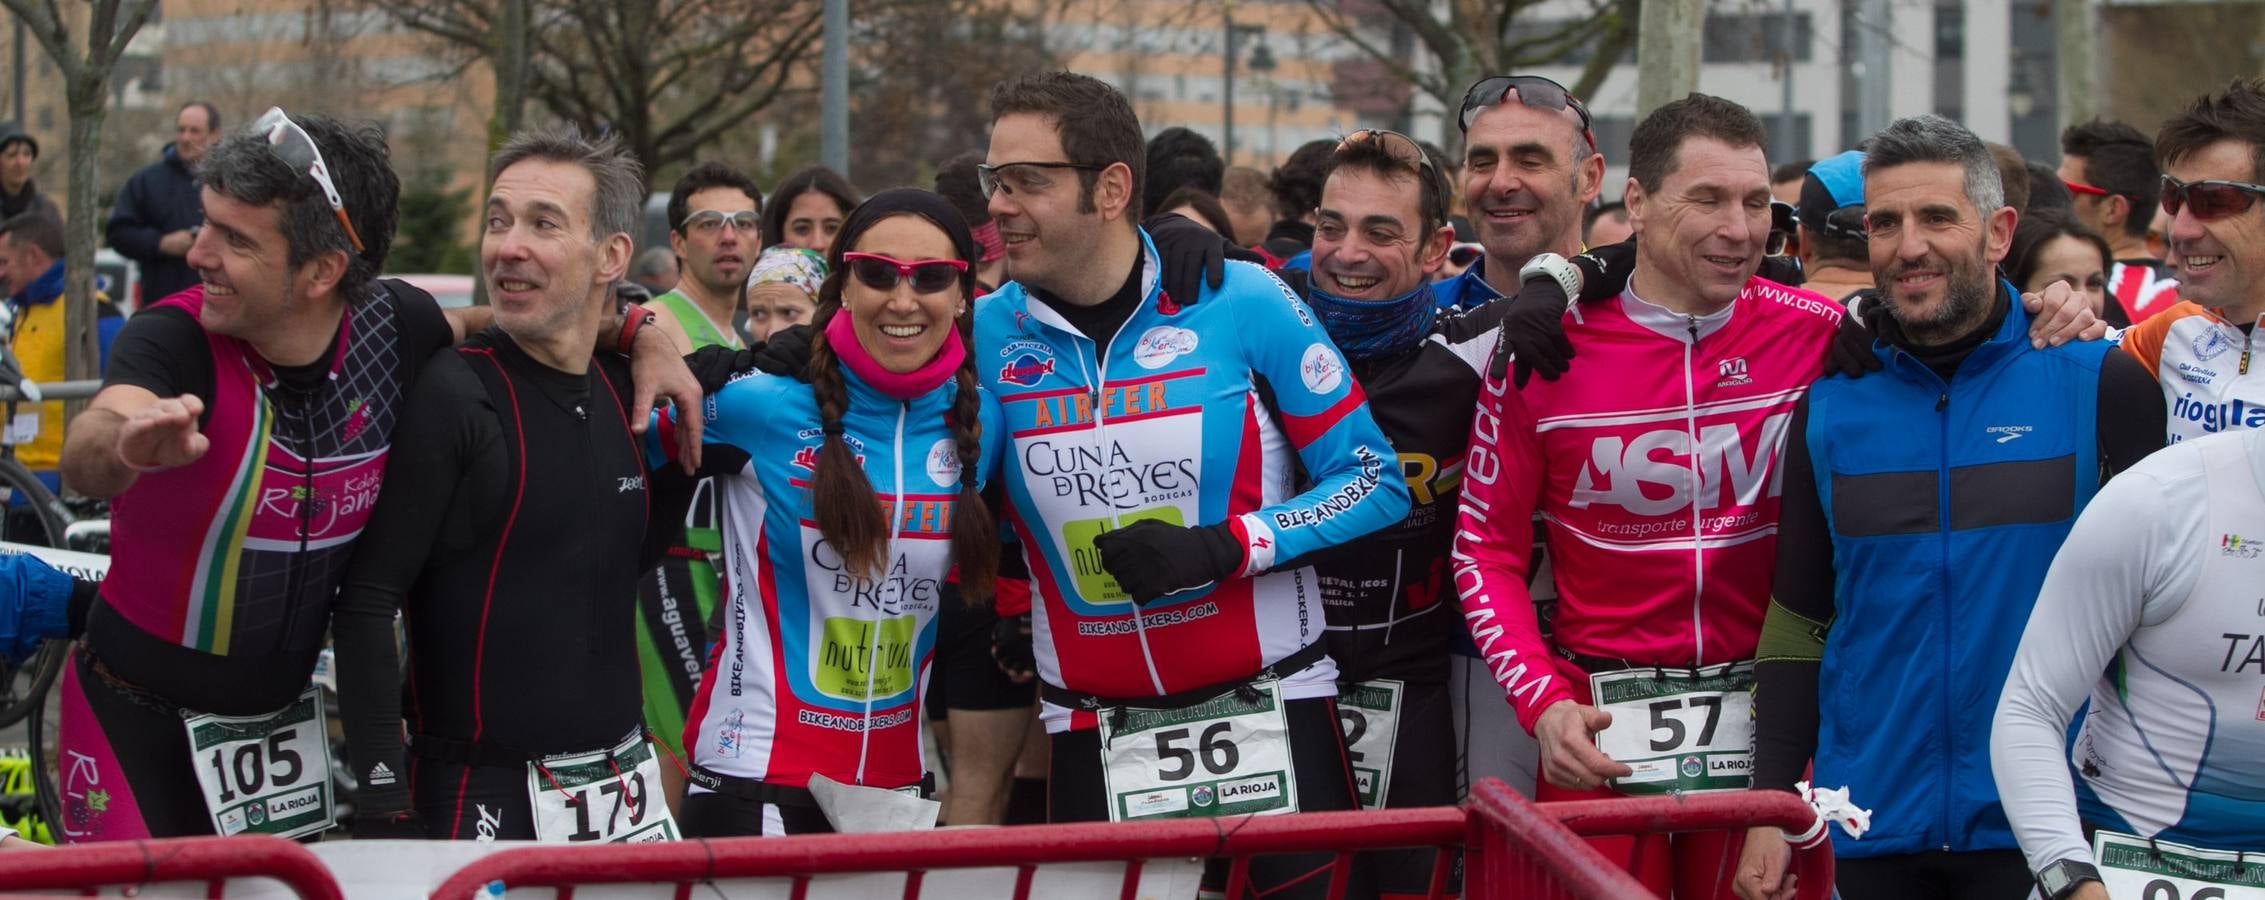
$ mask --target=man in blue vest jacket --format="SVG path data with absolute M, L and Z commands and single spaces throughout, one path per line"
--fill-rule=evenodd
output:
M 2019 898 L 2032 883 L 1994 789 L 1989 760 L 1990 717 L 2044 574 L 2075 518 L 2104 478 L 2160 447 L 2165 403 L 2147 370 L 2100 340 L 2040 348 L 2027 337 L 2028 313 L 1994 268 L 2007 254 L 2018 213 L 2007 206 L 1991 154 L 1975 134 L 1932 115 L 1899 120 L 1871 139 L 1863 168 L 1869 260 L 1881 297 L 1863 305 L 1885 371 L 1862 379 L 1829 376 L 1814 384 L 1789 428 L 1776 576 L 1756 666 L 1754 787 L 1790 791 L 1813 756 L 1817 785 L 1849 788 L 1852 803 L 1872 809 L 1871 830 L 1858 841 L 1836 835 L 1837 884 L 1843 898 Z M 1737 887 L 1750 900 L 1792 896 L 1786 845 L 1776 828 L 1749 831 Z

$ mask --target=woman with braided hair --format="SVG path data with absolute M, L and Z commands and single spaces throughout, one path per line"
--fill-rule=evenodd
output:
M 695 700 L 685 735 L 691 785 L 680 819 L 687 836 L 775 835 L 833 830 L 809 787 L 814 775 L 844 784 L 926 794 L 933 784 L 923 765 L 920 712 L 947 574 L 957 566 L 970 603 L 985 603 L 998 560 L 996 527 L 978 492 L 996 463 L 1002 431 L 995 402 L 979 388 L 965 342 L 979 250 L 961 214 L 935 193 L 906 189 L 880 193 L 850 212 L 828 254 L 829 274 L 821 286 L 807 380 L 754 373 L 730 384 L 707 403 L 701 474 L 717 476 L 726 559 L 727 623 Z M 656 456 L 672 447 L 673 420 L 663 419 L 648 447 Z

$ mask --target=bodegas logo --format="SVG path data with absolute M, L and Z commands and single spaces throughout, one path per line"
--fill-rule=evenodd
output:
M 2239 559 L 2255 559 L 2265 552 L 2265 542 L 2229 532 L 2221 536 L 2221 556 Z

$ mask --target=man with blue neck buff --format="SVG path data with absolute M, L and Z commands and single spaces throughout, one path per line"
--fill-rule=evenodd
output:
M 1447 183 L 1414 141 L 1396 132 L 1356 131 L 1337 146 L 1318 207 L 1311 271 L 1282 273 L 1305 297 L 1347 360 L 1395 454 L 1412 495 L 1410 512 L 1396 524 L 1312 557 L 1325 604 L 1330 652 L 1341 666 L 1339 710 L 1362 803 L 1369 808 L 1447 805 L 1458 800 L 1456 744 L 1449 690 L 1450 648 L 1461 627 L 1446 563 L 1453 537 L 1470 421 L 1485 366 L 1512 302 L 1487 303 L 1467 311 L 1439 309 L 1432 292 L 1433 278 L 1445 262 L 1455 236 L 1447 221 Z M 1430 850 L 1381 853 L 1378 868 L 1382 890 L 1423 893 L 1431 866 Z

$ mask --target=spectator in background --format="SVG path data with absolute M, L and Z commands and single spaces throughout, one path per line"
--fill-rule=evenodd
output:
M 1778 165 L 1771 173 L 1772 199 L 1798 207 L 1801 203 L 1804 180 L 1811 168 L 1818 162 L 1812 158 Z
M 24 376 L 37 383 L 65 379 L 67 338 L 65 326 L 67 304 L 62 302 L 65 287 L 64 234 L 61 219 L 43 211 L 23 213 L 0 223 L 0 256 L 7 257 L 5 290 L 14 314 L 13 334 L 7 337 Z M 36 411 L 37 421 L 28 430 L 18 422 L 4 422 L 7 441 L 16 445 L 16 458 L 40 476 L 52 490 L 60 485 L 55 475 L 63 439 L 64 403 L 52 401 L 27 407 L 24 412 Z M 96 296 L 98 306 L 107 305 L 106 298 Z M 108 323 L 113 331 L 118 323 L 114 316 Z
M 1846 303 L 1856 294 L 1874 287 L 1865 224 L 1864 185 L 1860 169 L 1865 154 L 1851 150 L 1812 164 L 1802 177 L 1803 184 L 1797 206 L 1799 222 L 1798 248 L 1806 278 L 1802 287 Z
M 629 274 L 629 279 L 645 288 L 652 296 L 659 296 L 675 288 L 679 276 L 676 256 L 671 249 L 664 247 L 652 247 L 637 256 Z
M 827 252 L 847 213 L 861 202 L 854 187 L 841 175 L 823 166 L 811 166 L 791 174 L 778 185 L 763 212 L 762 245 L 768 247 L 782 244 L 812 250 L 822 255 Z
M 1633 236 L 1633 229 L 1625 204 L 1619 200 L 1596 205 L 1585 214 L 1583 236 L 1583 245 L 1591 248 L 1621 243 Z
M 164 148 L 161 159 L 134 173 L 119 191 L 106 229 L 107 239 L 116 251 L 139 264 L 143 296 L 154 301 L 197 284 L 200 278 L 185 258 L 204 220 L 196 172 L 209 146 L 216 140 L 222 120 L 215 106 L 205 101 L 190 101 L 177 109 L 175 141 Z
M 1310 249 L 1313 238 L 1314 216 L 1337 143 L 1333 140 L 1316 140 L 1300 146 L 1274 173 L 1270 181 L 1277 218 L 1255 249 L 1263 255 L 1269 269 L 1310 269 Z
M 61 219 L 61 213 L 54 202 L 42 194 L 33 181 L 32 174 L 40 149 L 36 139 L 12 122 L 0 125 L 0 221 L 28 212 L 44 211 Z
M 935 192 L 951 203 L 966 220 L 978 245 L 980 259 L 975 272 L 975 297 L 989 293 L 1005 282 L 1005 248 L 997 227 L 988 210 L 988 199 L 982 191 L 977 169 L 983 158 L 982 154 L 971 151 L 953 159 L 939 169 L 935 178 Z
M 2072 194 L 2053 169 L 2035 161 L 2027 161 L 2025 165 L 2030 177 L 2030 192 L 2022 211 L 2024 215 L 2036 211 L 2057 209 L 2066 211 L 2072 207 Z
M 1231 234 L 1233 224 L 1230 216 L 1216 198 L 1190 185 L 1177 190 L 1165 198 L 1155 214 L 1160 215 L 1178 214 L 1224 236 Z
M 1233 225 L 1232 241 L 1238 246 L 1255 247 L 1265 238 L 1268 227 L 1274 220 L 1274 201 L 1271 184 L 1266 174 L 1251 167 L 1237 166 L 1226 170 L 1219 198 Z
M 1985 142 L 2000 174 L 2004 205 L 2013 209 L 2018 213 L 2028 208 L 2031 191 L 2031 178 L 2027 162 L 2018 151 L 2008 145 L 1992 142 Z
M 1190 129 L 1176 126 L 1162 130 L 1146 144 L 1146 174 L 1141 216 L 1154 215 L 1166 209 L 1166 199 L 1183 189 L 1191 187 L 1214 198 L 1223 190 L 1224 161 L 1211 139 Z
M 2109 242 L 2066 211 L 2046 209 L 2025 214 L 2018 222 L 2004 266 L 2013 284 L 2024 293 L 2040 293 L 2053 282 L 2064 282 L 2086 299 L 2095 316 L 2103 317 L 2109 268 L 2114 264 Z
M 765 249 L 752 268 L 744 293 L 743 305 L 748 314 L 744 331 L 750 343 L 767 341 L 770 335 L 791 327 L 810 324 L 813 320 L 818 289 L 828 273 L 824 257 L 806 249 L 782 245 Z
M 2152 144 L 2131 125 L 2096 120 L 2071 127 L 2062 134 L 2064 157 L 2057 175 L 2073 194 L 2072 215 L 2107 241 L 2115 262 L 2109 273 L 2107 295 L 2114 298 L 2103 318 L 2117 325 L 2128 325 L 2175 305 L 2179 298 L 2175 273 L 2146 240 L 2160 210 L 2161 172 L 2155 162 Z M 2068 152 L 2072 146 L 2083 152 Z

